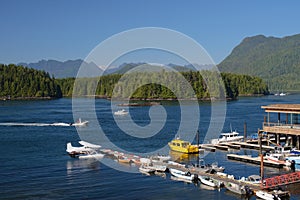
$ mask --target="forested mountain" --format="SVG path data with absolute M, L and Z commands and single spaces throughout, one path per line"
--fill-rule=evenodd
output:
M 218 84 L 216 84 L 208 90 L 207 86 L 201 75 L 205 73 L 207 77 L 213 78 L 216 76 L 210 75 L 214 72 L 206 71 L 195 71 L 183 72 L 181 73 L 191 86 L 195 92 L 196 96 L 191 96 L 190 91 L 185 89 L 184 86 L 180 80 L 171 82 L 172 78 L 177 78 L 175 73 L 163 71 L 164 72 L 134 72 L 129 76 L 131 77 L 121 80 L 122 74 L 114 74 L 103 76 L 99 80 L 96 78 L 83 78 L 78 80 L 76 96 L 89 95 L 96 95 L 108 98 L 112 97 L 113 91 L 115 89 L 115 95 L 120 98 L 147 99 L 170 99 L 191 97 L 203 100 L 211 97 L 218 96 L 219 88 Z M 235 99 L 239 96 L 250 95 L 264 95 L 268 94 L 268 89 L 266 84 L 259 78 L 246 75 L 239 75 L 227 73 L 222 73 L 221 75 L 225 86 L 227 98 Z M 67 96 L 72 95 L 74 78 L 68 78 L 66 79 L 61 79 L 57 80 L 58 84 L 61 86 L 63 94 Z M 159 80 L 164 83 L 173 88 L 177 95 L 177 97 L 174 92 L 167 88 L 158 84 L 143 84 L 150 80 Z M 132 90 L 135 84 L 140 84 L 145 85 L 132 92 Z M 218 80 L 212 80 L 215 84 Z M 95 88 L 96 85 L 96 92 L 91 88 Z M 120 87 L 120 80 L 123 84 Z
M 21 66 L 12 65 L 14 64 L 6 65 L 0 64 L 0 98 L 3 99 L 12 98 L 10 99 L 21 98 L 58 98 L 62 97 L 62 94 L 59 85 L 56 83 L 54 78 L 50 77 L 49 73 Z
M 296 35 L 290 36 L 282 38 L 267 37 L 260 35 L 245 38 L 239 45 L 234 48 L 230 55 L 221 62 L 218 66 L 222 72 L 229 72 L 241 74 L 246 74 L 261 77 L 268 83 L 270 90 L 276 91 L 287 90 L 291 91 L 295 90 L 300 91 L 300 34 Z
M 76 59 L 78 60 L 70 60 L 62 62 L 61 61 L 53 60 L 42 60 L 38 62 L 34 63 L 21 63 L 17 64 L 20 65 L 39 70 L 43 70 L 47 72 L 57 78 L 76 77 L 78 71 L 81 66 L 86 69 L 88 69 L 90 73 L 82 73 L 82 77 L 91 77 L 91 73 L 94 76 L 98 76 L 96 75 L 102 73 L 102 71 L 97 65 L 92 62 L 88 63 L 80 59 Z

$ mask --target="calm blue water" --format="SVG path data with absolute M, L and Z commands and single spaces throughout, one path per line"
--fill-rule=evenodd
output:
M 115 170 L 97 161 L 80 160 L 70 158 L 65 151 L 67 142 L 71 142 L 75 145 L 80 138 L 75 127 L 51 126 L 46 125 L 58 122 L 73 123 L 72 108 L 72 100 L 66 98 L 57 100 L 45 101 L 0 101 L 0 139 L 1 143 L 0 172 L 0 199 L 230 199 L 239 199 L 241 198 L 223 189 L 219 190 L 207 190 L 193 184 L 188 184 L 171 180 L 168 173 L 166 177 L 154 176 L 148 176 L 138 173 L 128 173 Z M 145 153 L 162 147 L 173 138 L 178 128 L 180 117 L 180 109 L 176 103 L 168 102 L 162 102 L 168 114 L 167 122 L 158 134 L 147 139 L 137 138 L 124 134 L 116 124 L 111 113 L 110 102 L 99 98 L 96 102 L 97 117 L 100 124 L 110 141 L 120 148 L 130 151 Z M 300 95 L 290 95 L 285 97 L 270 96 L 262 97 L 241 98 L 236 101 L 227 102 L 227 113 L 223 131 L 230 131 L 230 125 L 242 134 L 244 122 L 247 122 L 248 134 L 255 133 L 261 126 L 263 120 L 264 112 L 260 106 L 275 103 L 299 103 Z M 226 167 L 226 172 L 237 176 L 246 176 L 259 173 L 259 167 L 237 162 L 229 162 L 226 158 L 226 152 L 218 151 L 205 156 L 205 162 L 210 163 L 216 161 Z M 131 117 L 138 125 L 145 126 L 151 122 L 148 113 L 149 107 L 130 108 Z M 200 131 L 202 141 L 207 130 L 211 111 L 209 103 L 200 103 L 201 112 Z M 90 111 L 88 110 L 82 115 L 91 122 L 85 130 L 85 139 L 91 139 L 96 127 L 88 117 Z M 293 194 L 291 199 L 300 199 L 299 184 L 289 187 Z M 267 177 L 285 172 L 276 169 L 266 168 Z M 195 156 L 181 158 L 182 163 L 196 160 Z M 257 151 L 245 150 L 236 153 L 257 154 Z M 13 126 L 6 123 L 19 123 L 19 126 Z M 122 166 L 126 168 L 136 168 L 133 166 Z M 126 122 L 127 118 L 120 119 Z M 87 99 L 82 99 L 83 104 Z M 185 106 L 189 107 L 188 102 Z

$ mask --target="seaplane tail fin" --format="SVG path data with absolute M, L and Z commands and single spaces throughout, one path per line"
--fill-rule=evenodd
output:
M 67 147 L 66 151 L 68 152 L 72 152 L 73 148 L 71 142 L 69 142 L 68 144 L 67 142 Z

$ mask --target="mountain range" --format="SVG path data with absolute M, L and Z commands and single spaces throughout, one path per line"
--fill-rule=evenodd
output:
M 55 60 L 42 60 L 35 63 L 21 63 L 17 64 L 20 65 L 31 68 L 39 70 L 43 70 L 54 76 L 55 78 L 59 78 L 76 77 L 79 69 L 81 66 L 81 69 L 93 70 L 92 73 L 90 72 L 81 73 L 81 77 L 93 77 L 98 76 L 103 73 L 104 75 L 111 74 L 123 74 L 130 70 L 131 70 L 138 66 L 145 65 L 149 66 L 149 70 L 151 70 L 151 66 L 157 66 L 157 64 L 151 64 L 143 62 L 141 63 L 124 63 L 116 67 L 108 67 L 105 71 L 92 62 L 88 63 L 81 59 L 75 60 L 70 60 L 63 62 Z M 192 64 L 182 66 L 170 63 L 170 64 L 165 65 L 177 71 L 183 72 L 188 71 L 196 71 L 195 67 L 202 69 L 205 69 L 211 66 L 207 65 L 197 65 L 193 66 Z
M 281 38 L 271 37 L 267 37 L 263 35 L 259 35 L 243 39 L 242 42 L 233 49 L 229 56 L 224 59 L 217 67 L 223 72 L 229 72 L 241 74 L 244 74 L 261 77 L 268 83 L 270 90 L 275 92 L 279 91 L 280 92 L 284 90 L 293 91 L 300 91 L 300 78 L 299 80 L 300 72 L 300 34 Z
M 35 63 L 21 63 L 17 64 L 20 65 L 31 68 L 39 70 L 43 70 L 54 76 L 56 78 L 76 77 L 79 69 L 81 66 L 83 70 L 81 74 L 82 77 L 91 77 L 91 73 L 93 77 L 94 76 L 103 72 L 103 70 L 96 65 L 96 64 L 92 62 L 88 63 L 80 59 L 76 59 L 78 60 L 70 60 L 62 62 L 61 61 L 53 60 L 42 60 Z M 84 69 L 92 70 L 88 72 Z
M 220 63 L 217 65 L 220 71 L 261 77 L 262 79 L 266 81 L 271 91 L 281 91 L 285 90 L 292 91 L 300 91 L 300 63 L 300 34 L 281 38 L 271 37 L 267 37 L 263 35 L 258 35 L 244 38 L 239 45 L 233 48 L 232 52 Z M 53 60 L 42 60 L 36 63 L 19 63 L 21 65 L 36 69 L 45 71 L 57 78 L 76 77 L 77 72 L 81 65 L 84 66 L 84 69 L 93 70 L 93 73 L 82 73 L 84 77 L 95 76 L 99 74 L 122 74 L 131 69 L 135 68 L 136 66 L 145 64 L 147 63 L 124 63 L 117 67 L 109 68 L 104 71 L 94 63 L 88 63 L 80 59 L 75 60 L 69 60 L 64 62 Z M 193 71 L 196 69 L 191 65 L 186 65 L 168 64 L 166 65 L 178 71 Z M 206 69 L 210 66 L 202 65 L 198 65 L 197 68 Z M 152 64 L 146 64 L 151 67 Z

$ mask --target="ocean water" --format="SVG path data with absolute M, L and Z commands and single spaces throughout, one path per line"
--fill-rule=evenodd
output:
M 153 123 L 154 128 L 162 126 L 160 130 L 156 135 L 146 138 L 139 138 L 126 134 L 117 124 L 112 112 L 120 108 L 115 104 L 111 107 L 111 101 L 100 99 L 95 99 L 95 111 L 97 118 L 93 120 L 90 108 L 81 113 L 82 119 L 90 121 L 87 127 L 78 128 L 67 126 L 53 125 L 53 123 L 69 123 L 74 122 L 72 110 L 72 99 L 64 98 L 55 100 L 31 101 L 0 101 L 0 148 L 1 152 L 0 161 L 0 199 L 230 199 L 241 199 L 241 197 L 230 192 L 223 188 L 219 190 L 208 190 L 201 185 L 189 184 L 183 182 L 172 180 L 168 173 L 163 176 L 149 176 L 139 173 L 131 173 L 123 171 L 137 172 L 137 166 L 122 165 L 118 171 L 118 163 L 105 157 L 106 163 L 94 160 L 82 160 L 71 158 L 66 154 L 66 144 L 71 141 L 74 146 L 82 139 L 99 143 L 105 147 L 115 147 L 129 152 L 144 153 L 151 152 L 164 147 L 175 135 L 179 129 L 180 119 L 180 106 L 175 102 L 162 102 L 166 115 L 166 122 L 161 126 L 160 116 L 151 115 L 151 107 L 131 107 L 129 116 L 117 118 L 129 131 L 132 127 L 131 120 L 139 126 L 144 127 Z M 243 134 L 243 125 L 246 121 L 248 135 L 255 133 L 262 125 L 264 113 L 260 106 L 276 103 L 299 103 L 300 95 L 290 95 L 283 97 L 273 96 L 240 98 L 239 100 L 227 102 L 226 116 L 223 131 L 230 131 L 230 127 Z M 206 163 L 217 162 L 226 168 L 225 172 L 239 177 L 254 174 L 259 174 L 259 166 L 236 162 L 228 161 L 226 157 L 227 152 L 219 151 L 202 156 Z M 199 129 L 201 142 L 204 140 L 208 127 L 212 111 L 210 102 L 199 103 L 200 115 Z M 291 199 L 300 199 L 299 184 L 287 187 L 292 193 Z M 197 160 L 197 156 L 182 156 L 174 155 L 179 157 L 180 162 L 189 163 Z M 277 169 L 265 168 L 266 176 L 271 176 L 287 172 Z M 98 126 L 98 122 L 109 142 L 101 144 L 101 137 L 97 136 Z M 258 155 L 256 150 L 241 150 L 234 153 Z M 83 107 L 89 105 L 91 99 L 77 99 Z M 191 112 L 195 109 L 194 104 L 188 102 L 183 105 Z M 190 119 L 191 124 L 196 120 Z M 250 199 L 256 199 L 253 195 Z

